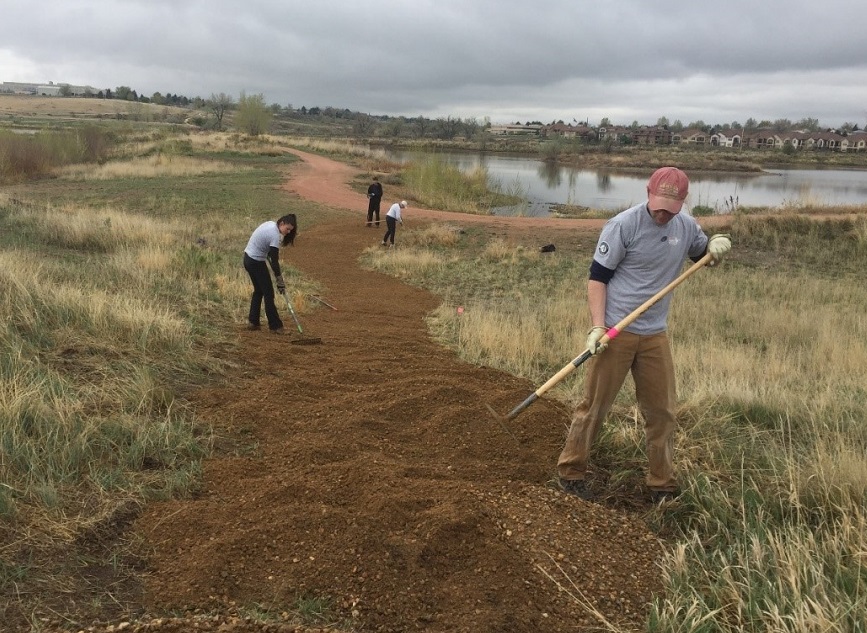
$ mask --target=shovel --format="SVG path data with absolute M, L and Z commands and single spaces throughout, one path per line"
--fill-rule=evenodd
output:
M 320 337 L 309 337 L 304 334 L 300 323 L 296 315 L 291 302 L 287 294 L 284 291 L 282 294 L 285 300 L 288 309 L 295 323 L 301 338 L 291 340 L 290 343 L 300 345 L 308 345 L 319 344 L 322 342 Z

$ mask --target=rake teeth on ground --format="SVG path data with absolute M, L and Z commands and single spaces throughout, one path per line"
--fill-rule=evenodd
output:
M 308 345 L 321 344 L 321 338 L 313 337 L 304 337 L 306 338 L 294 339 L 289 342 L 295 345 Z
M 497 422 L 501 422 L 505 420 L 505 416 L 500 415 L 490 404 L 486 403 L 485 402 L 485 406 Z
M 485 403 L 486 408 L 487 408 L 491 415 L 503 431 L 507 433 L 517 444 L 521 445 L 520 440 L 512 432 L 506 425 L 506 418 L 496 412 L 490 404 Z
M 322 304 L 335 311 L 337 311 L 337 308 L 323 299 L 317 295 L 308 295 L 312 298 Z

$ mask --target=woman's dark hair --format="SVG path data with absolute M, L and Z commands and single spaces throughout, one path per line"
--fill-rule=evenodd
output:
M 293 227 L 290 232 L 284 235 L 280 246 L 294 245 L 294 240 L 297 233 L 297 222 L 295 214 L 288 214 L 281 217 L 277 221 L 278 226 L 284 224 L 290 225 Z

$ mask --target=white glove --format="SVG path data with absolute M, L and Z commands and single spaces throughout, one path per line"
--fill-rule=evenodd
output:
M 607 333 L 608 329 L 604 326 L 594 326 L 588 331 L 588 335 L 586 341 L 586 349 L 593 355 L 603 352 L 607 347 L 607 343 L 602 344 L 598 341 Z
M 707 244 L 707 252 L 713 257 L 713 264 L 719 263 L 722 259 L 731 249 L 732 244 L 729 234 L 716 234 L 711 236 Z

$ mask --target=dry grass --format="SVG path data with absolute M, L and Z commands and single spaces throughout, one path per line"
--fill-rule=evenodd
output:
M 97 165 L 73 165 L 61 168 L 58 173 L 61 178 L 85 181 L 132 178 L 181 177 L 234 171 L 244 169 L 229 163 L 190 157 L 159 153 L 155 155 L 123 161 L 115 161 Z
M 162 115 L 165 111 L 190 115 L 190 110 L 182 108 L 111 99 L 109 100 L 94 98 L 72 97 L 52 97 L 21 95 L 0 95 L 0 115 L 15 116 L 41 116 L 66 118 L 127 115 L 134 109 L 141 109 L 145 112 L 155 115 Z

